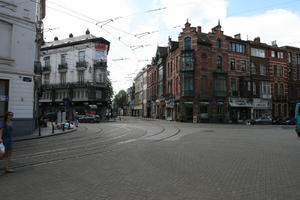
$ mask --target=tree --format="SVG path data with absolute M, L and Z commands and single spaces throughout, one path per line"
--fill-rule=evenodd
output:
M 113 101 L 114 101 L 115 108 L 120 109 L 118 108 L 124 109 L 124 108 L 127 104 L 127 94 L 124 90 L 120 90 L 117 95 L 116 94 Z

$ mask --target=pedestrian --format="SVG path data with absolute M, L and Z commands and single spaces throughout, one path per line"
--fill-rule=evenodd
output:
M 6 173 L 10 173 L 14 172 L 10 165 L 11 165 L 12 147 L 13 149 L 12 138 L 13 125 L 12 123 L 13 113 L 11 112 L 7 112 L 4 117 L 4 121 L 2 122 L 0 122 L 0 143 L 4 143 L 3 144 L 5 147 L 5 152 L 2 157 L 5 161 L 5 166 L 4 170 Z

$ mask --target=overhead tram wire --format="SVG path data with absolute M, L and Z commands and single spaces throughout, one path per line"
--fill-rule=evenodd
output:
M 90 21 L 77 16 L 66 12 L 52 7 L 48 6 L 47 7 L 54 10 L 58 12 L 60 12 L 69 16 L 74 17 L 85 22 L 92 24 L 96 26 L 95 23 Z M 134 51 L 133 52 L 129 45 L 124 42 L 121 40 L 112 35 L 111 33 L 102 27 L 101 29 L 105 31 L 107 33 L 113 37 L 115 38 L 112 38 L 117 40 L 124 45 L 130 49 L 133 53 L 136 59 L 137 60 L 138 60 Z

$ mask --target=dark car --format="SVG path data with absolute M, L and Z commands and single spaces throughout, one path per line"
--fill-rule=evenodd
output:
M 272 124 L 272 118 L 270 117 L 262 117 L 258 118 L 254 120 L 252 120 L 251 124 L 264 124 L 265 125 Z
M 43 118 L 48 120 L 49 121 L 53 122 L 57 120 L 57 113 L 55 112 L 51 112 L 46 114 L 45 115 Z
M 296 119 L 294 118 L 289 119 L 285 120 L 281 123 L 284 125 L 295 125 L 296 123 Z
M 79 122 L 82 123 L 93 123 L 100 122 L 100 116 L 98 115 L 92 114 L 89 114 L 85 115 L 79 118 Z

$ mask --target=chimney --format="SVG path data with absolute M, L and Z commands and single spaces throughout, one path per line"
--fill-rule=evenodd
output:
M 255 43 L 260 43 L 260 37 L 255 37 L 254 40 Z
M 235 37 L 233 38 L 241 40 L 241 34 L 240 33 L 233 36 Z
M 196 32 L 201 33 L 201 26 L 197 26 L 196 31 Z
M 278 47 L 276 41 L 277 40 L 273 41 L 272 42 L 272 46 L 274 47 Z
M 69 35 L 69 38 L 73 38 L 73 34 L 71 32 Z
M 54 38 L 54 41 L 58 41 L 58 37 L 56 35 Z

